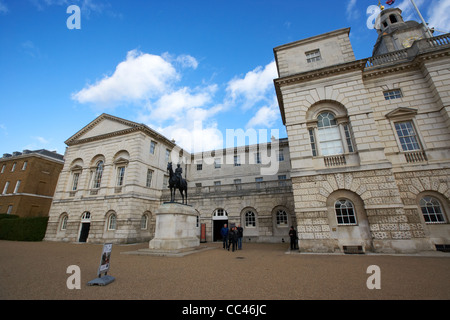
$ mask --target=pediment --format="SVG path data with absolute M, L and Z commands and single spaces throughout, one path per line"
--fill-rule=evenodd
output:
M 107 114 L 102 114 L 93 121 L 79 131 L 65 142 L 67 145 L 76 144 L 77 142 L 94 140 L 110 136 L 128 132 L 141 126 L 141 125 L 134 122 L 115 117 Z
M 395 118 L 412 118 L 417 115 L 417 109 L 410 108 L 404 107 L 400 107 L 386 114 L 386 118 L 392 119 Z

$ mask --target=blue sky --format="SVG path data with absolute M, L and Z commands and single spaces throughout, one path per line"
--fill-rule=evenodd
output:
M 357 59 L 369 57 L 378 34 L 367 27 L 367 8 L 379 2 L 371 0 L 325 1 L 241 0 L 193 0 L 189 1 L 117 0 L 0 0 L 0 154 L 27 149 L 49 149 L 64 153 L 65 147 L 64 141 L 104 112 L 133 121 L 146 124 L 191 151 L 209 150 L 222 147 L 226 129 L 258 130 L 266 128 L 268 137 L 277 130 L 280 138 L 287 137 L 277 105 L 273 82 L 276 77 L 273 48 L 280 45 L 346 27 L 351 27 L 350 38 Z M 427 22 L 443 31 L 450 31 L 450 0 L 415 0 Z M 68 29 L 66 22 L 72 14 L 66 12 L 70 4 L 80 7 L 81 29 Z M 394 5 L 403 9 L 405 20 L 420 20 L 408 0 L 397 0 Z M 261 142 L 266 137 L 260 133 Z

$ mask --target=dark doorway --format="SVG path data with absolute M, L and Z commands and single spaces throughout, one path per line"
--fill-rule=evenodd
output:
M 86 242 L 89 234 L 90 227 L 90 223 L 82 223 L 81 231 L 80 233 L 79 242 Z
M 224 225 L 224 224 L 228 224 L 228 220 L 213 220 L 213 241 L 222 241 L 221 230 Z

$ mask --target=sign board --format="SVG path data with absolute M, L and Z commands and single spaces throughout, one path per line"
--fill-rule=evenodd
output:
M 114 281 L 116 279 L 115 278 L 107 274 L 110 268 L 110 262 L 112 247 L 112 243 L 106 243 L 108 244 L 104 244 L 102 252 L 100 261 L 100 265 L 98 269 L 97 278 L 88 282 L 88 285 L 92 286 L 93 285 L 97 285 L 104 286 Z M 106 274 L 102 278 L 102 273 Z
M 110 265 L 110 260 L 112 248 L 112 244 L 110 243 L 106 243 L 108 244 L 104 244 L 100 262 L 100 265 L 98 271 L 98 275 L 99 277 L 102 273 L 106 273 L 105 274 L 109 271 Z

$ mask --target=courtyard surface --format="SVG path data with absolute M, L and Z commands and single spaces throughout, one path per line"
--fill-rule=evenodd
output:
M 208 249 L 180 257 L 167 257 L 129 254 L 125 253 L 148 248 L 148 243 L 128 245 L 113 245 L 109 275 L 114 277 L 115 281 L 106 286 L 88 286 L 88 282 L 96 278 L 103 245 L 73 243 L 0 241 L 0 300 L 7 300 L 117 300 L 318 300 L 358 300 L 397 299 L 450 300 L 450 253 L 437 252 L 414 255 L 391 255 L 373 254 L 357 255 L 290 253 L 287 244 L 266 244 L 244 243 L 243 250 L 234 252 L 223 250 L 221 243 L 205 243 L 200 246 Z M 81 289 L 68 289 L 67 282 L 72 273 L 66 271 L 71 264 L 80 267 Z M 367 282 L 372 273 L 367 268 L 374 265 L 379 267 L 378 282 L 380 289 L 368 289 Z

